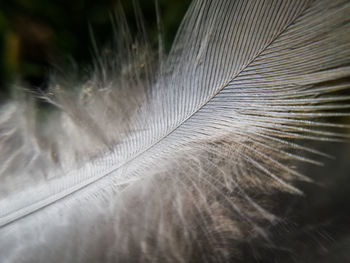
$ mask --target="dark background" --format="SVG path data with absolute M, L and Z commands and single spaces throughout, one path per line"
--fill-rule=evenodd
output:
M 112 40 L 113 33 L 111 19 L 111 15 L 119 8 L 121 4 L 132 29 L 134 12 L 133 1 L 119 0 L 61 0 L 57 1 L 39 0 L 0 0 L 0 99 L 8 96 L 10 83 L 20 80 L 32 89 L 44 89 L 47 82 L 48 71 L 54 65 L 60 65 L 63 60 L 70 59 L 74 60 L 76 64 L 82 66 L 91 64 L 92 56 L 92 38 L 89 27 L 93 30 L 94 38 L 100 48 L 106 45 Z M 173 1 L 159 0 L 164 35 L 165 47 L 169 49 L 179 24 L 191 0 L 179 0 Z M 151 42 L 157 44 L 157 32 L 155 7 L 154 0 L 138 1 L 143 14 L 147 31 Z

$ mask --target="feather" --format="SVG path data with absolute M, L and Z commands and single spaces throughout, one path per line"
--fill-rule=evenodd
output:
M 326 121 L 330 117 L 348 116 L 348 96 L 338 95 L 350 87 L 350 2 L 345 0 L 246 1 L 214 0 L 194 0 L 180 27 L 170 52 L 165 58 L 161 53 L 158 62 L 144 36 L 133 40 L 123 16 L 118 20 L 116 51 L 96 52 L 95 65 L 87 81 L 80 81 L 73 77 L 52 77 L 49 92 L 43 97 L 58 108 L 43 122 L 38 121 L 35 105 L 24 97 L 2 106 L 0 120 L 0 255 L 3 262 L 220 262 L 243 259 L 242 244 L 270 239 L 269 226 L 279 220 L 272 210 L 274 193 L 281 191 L 302 194 L 292 181 L 298 180 L 311 181 L 308 177 L 293 168 L 296 163 L 321 164 L 315 156 L 329 156 L 304 144 L 303 139 L 319 141 L 343 141 L 349 138 L 344 125 Z

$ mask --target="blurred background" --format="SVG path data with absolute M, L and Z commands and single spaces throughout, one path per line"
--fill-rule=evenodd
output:
M 92 41 L 89 26 L 93 31 L 94 37 L 100 48 L 106 45 L 112 38 L 113 33 L 111 19 L 111 15 L 121 6 L 117 3 L 121 3 L 125 13 L 128 18 L 132 17 L 134 13 L 133 1 L 119 0 L 62 0 L 58 1 L 36 0 L 5 0 L 0 2 L 0 99 L 7 98 L 9 90 L 9 84 L 19 79 L 32 89 L 44 89 L 47 81 L 48 72 L 52 65 L 60 64 L 63 59 L 72 58 L 77 64 L 82 66 L 91 64 L 92 56 Z M 179 0 L 175 1 L 163 0 L 158 0 L 162 18 L 165 46 L 169 49 L 179 24 L 191 0 Z M 144 17 L 146 28 L 149 34 L 151 42 L 156 43 L 157 39 L 157 26 L 154 0 L 138 1 Z M 133 18 L 129 19 L 132 28 Z

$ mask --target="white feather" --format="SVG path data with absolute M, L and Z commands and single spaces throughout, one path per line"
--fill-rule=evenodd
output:
M 246 242 L 263 236 L 268 237 L 267 225 L 276 219 L 254 195 L 269 195 L 277 191 L 301 192 L 290 182 L 295 179 L 309 180 L 291 167 L 294 161 L 316 163 L 314 155 L 326 155 L 300 143 L 295 139 L 305 139 L 335 141 L 350 137 L 346 134 L 325 130 L 330 127 L 345 128 L 345 126 L 324 122 L 324 117 L 349 115 L 346 102 L 350 97 L 337 95 L 341 91 L 349 88 L 350 63 L 350 2 L 343 0 L 247 1 L 211 0 L 193 2 L 179 30 L 170 53 L 158 66 L 147 43 L 140 40 L 133 44 L 126 25 L 122 21 L 119 27 L 120 39 L 115 53 L 99 53 L 95 69 L 87 82 L 52 80 L 50 92 L 45 98 L 61 110 L 52 114 L 44 125 L 39 128 L 35 115 L 35 105 L 13 101 L 2 107 L 0 119 L 0 181 L 0 256 L 3 262 L 102 262 L 106 261 L 127 262 L 147 261 L 158 262 L 188 262 L 194 259 L 201 260 L 199 253 L 207 247 L 222 247 L 211 254 L 202 252 L 206 261 L 222 261 L 241 257 L 240 248 L 221 244 L 222 240 Z M 189 249 L 197 239 L 198 244 L 195 250 Z M 74 92 L 63 91 L 73 86 Z

